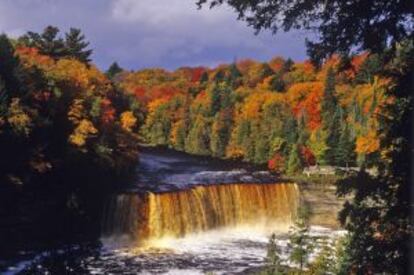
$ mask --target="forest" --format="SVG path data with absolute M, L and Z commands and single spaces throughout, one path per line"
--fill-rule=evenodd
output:
M 161 145 L 194 154 L 211 156 L 220 158 L 237 159 L 256 164 L 267 164 L 269 169 L 277 173 L 299 174 L 304 167 L 313 165 L 350 166 L 359 166 L 376 158 L 379 147 L 377 132 L 380 126 L 375 115 L 379 108 L 387 99 L 384 91 L 389 82 L 386 78 L 380 77 L 376 73 L 381 64 L 381 59 L 378 55 L 366 53 L 349 58 L 347 65 L 337 56 L 332 56 L 318 69 L 309 61 L 297 62 L 277 56 L 268 62 L 260 62 L 252 60 L 242 60 L 229 64 L 224 64 L 212 69 L 203 67 L 191 68 L 180 68 L 172 72 L 159 69 L 149 69 L 133 72 L 120 72 L 113 77 L 123 91 L 137 99 L 144 118 L 139 121 L 141 135 L 145 143 L 153 145 Z M 341 68 L 347 66 L 346 71 Z
M 305 167 L 314 165 L 348 167 L 367 165 L 379 158 L 379 144 L 378 131 L 381 127 L 376 115 L 381 105 L 393 99 L 384 92 L 391 81 L 377 74 L 382 61 L 378 54 L 364 53 L 345 60 L 334 54 L 322 66 L 316 67 L 310 61 L 294 62 L 288 58 L 276 57 L 267 62 L 245 59 L 211 68 L 203 67 L 185 67 L 172 71 L 157 68 L 134 71 L 123 70 L 115 61 L 106 72 L 100 71 L 90 60 L 89 44 L 79 29 L 71 29 L 62 35 L 57 27 L 49 26 L 41 33 L 29 32 L 17 39 L 11 39 L 2 34 L 0 41 L 1 66 L 0 126 L 2 209 L 4 215 L 36 221 L 44 219 L 31 210 L 34 202 L 43 212 L 51 205 L 56 206 L 56 216 L 65 218 L 62 227 L 65 232 L 78 225 L 66 216 L 84 221 L 99 219 L 98 208 L 100 197 L 96 192 L 97 186 L 104 197 L 105 192 L 118 187 L 115 179 L 129 177 L 139 158 L 139 144 L 167 147 L 192 154 L 239 160 L 265 166 L 275 174 L 300 175 Z M 93 194 L 97 198 L 94 202 L 87 199 Z M 46 235 L 49 230 L 39 230 Z M 60 210 L 68 214 L 60 216 Z M 43 200 L 34 200 L 39 195 Z
M 351 34 L 333 33 L 342 27 L 329 20 L 325 10 L 318 18 L 311 9 L 299 5 L 300 11 L 310 12 L 313 20 L 320 19 L 328 25 L 321 26 L 322 42 L 317 44 L 307 41 L 309 60 L 299 61 L 277 56 L 269 60 L 236 59 L 231 63 L 208 67 L 181 67 L 174 70 L 155 68 L 136 70 L 123 69 L 116 61 L 104 72 L 91 61 L 92 49 L 81 29 L 71 28 L 62 32 L 57 27 L 49 26 L 39 33 L 29 31 L 16 39 L 4 34 L 0 36 L 0 240 L 8 248 L 18 250 L 31 237 L 42 246 L 47 241 L 63 242 L 67 238 L 99 237 L 102 205 L 109 193 L 133 177 L 140 157 L 140 146 L 169 148 L 195 155 L 245 162 L 269 170 L 272 175 L 294 177 L 302 174 L 306 167 L 356 168 L 358 172 L 348 174 L 336 183 L 338 197 L 344 197 L 352 193 L 352 199 L 345 204 L 338 217 L 350 235 L 344 251 L 345 274 L 373 274 L 377 272 L 404 274 L 408 267 L 409 239 L 412 235 L 410 188 L 412 97 L 413 40 L 408 37 L 403 24 L 388 33 L 388 37 L 373 37 L 370 33 L 380 33 L 386 24 L 366 34 L 364 27 L 356 28 L 363 33 L 354 40 L 342 38 Z M 209 3 L 212 9 L 226 2 L 256 30 L 281 27 L 273 24 L 280 9 L 268 14 L 264 8 L 248 1 L 200 0 L 200 7 Z M 295 17 L 309 28 L 307 17 L 293 11 L 284 18 Z M 347 10 L 347 6 L 325 4 L 328 11 Z M 356 6 L 352 6 L 349 18 L 355 19 Z M 349 51 L 355 44 L 362 45 L 358 51 Z M 292 22 L 284 22 L 286 30 L 292 28 Z M 365 169 L 375 169 L 376 173 L 368 174 Z M 395 44 L 388 43 L 391 37 L 395 38 Z M 341 44 L 334 41 L 341 36 Z M 393 9 L 389 14 L 399 14 Z

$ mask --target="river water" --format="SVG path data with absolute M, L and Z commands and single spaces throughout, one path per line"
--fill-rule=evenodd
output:
M 247 164 L 214 160 L 207 158 L 190 156 L 182 153 L 156 149 L 144 149 L 140 156 L 140 163 L 137 168 L 137 179 L 132 183 L 125 186 L 108 200 L 102 223 L 102 239 L 97 242 L 70 245 L 41 253 L 22 255 L 22 260 L 9 264 L 4 274 L 204 274 L 208 272 L 215 274 L 250 274 L 264 266 L 268 239 L 271 233 L 277 233 L 277 242 L 286 258 L 288 250 L 287 245 L 287 233 L 295 217 L 300 197 L 297 185 L 290 183 L 281 183 L 274 175 Z M 314 225 L 311 229 L 311 234 L 321 236 L 335 236 L 343 233 Z

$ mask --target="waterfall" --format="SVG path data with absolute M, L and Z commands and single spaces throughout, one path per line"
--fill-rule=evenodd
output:
M 278 226 L 283 226 L 287 228 L 291 224 L 297 209 L 299 198 L 298 187 L 294 184 L 285 183 L 265 184 L 261 183 L 255 184 L 246 184 L 224 184 L 201 186 L 195 186 L 189 189 L 179 191 L 160 193 L 132 194 L 120 194 L 112 198 L 106 208 L 103 224 L 104 235 L 109 236 L 127 234 L 140 241 L 170 237 L 183 237 L 191 234 L 213 229 L 243 226 L 247 225 L 264 228 Z

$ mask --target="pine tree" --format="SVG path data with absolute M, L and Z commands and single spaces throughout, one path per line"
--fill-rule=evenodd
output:
M 347 166 L 354 165 L 356 157 L 355 150 L 355 139 L 351 137 L 351 133 L 349 129 L 349 125 L 347 123 L 343 123 L 343 126 L 341 127 L 341 131 L 339 140 L 335 154 L 335 162 L 340 166 Z
M 69 32 L 65 34 L 65 40 L 64 44 L 65 48 L 65 54 L 87 64 L 91 61 L 90 58 L 92 51 L 91 49 L 87 49 L 90 43 L 85 41 L 85 36 L 82 34 L 80 29 L 74 28 L 70 28 Z
M 208 94 L 210 98 L 210 110 L 211 116 L 213 116 L 220 110 L 221 106 L 221 90 L 219 86 L 219 84 L 215 84 L 208 92 Z
M 303 112 L 299 119 L 298 127 L 298 138 L 297 143 L 300 145 L 305 145 L 307 141 L 309 138 L 309 133 L 307 129 L 306 122 L 306 114 L 307 113 Z
M 280 92 L 280 93 L 285 92 L 286 84 L 283 78 L 283 72 L 282 70 L 275 73 L 270 82 L 271 88 L 273 91 Z
M 123 69 L 119 66 L 117 62 L 113 62 L 110 66 L 106 72 L 107 77 L 111 79 L 112 79 L 119 73 L 123 71 Z
M 235 63 L 232 63 L 229 68 L 229 74 L 228 81 L 231 86 L 234 87 L 238 86 L 240 83 L 240 79 L 242 76 L 241 72 L 238 69 Z
M 297 173 L 301 172 L 301 171 L 303 167 L 302 162 L 300 156 L 299 148 L 297 144 L 293 144 L 290 152 L 288 161 L 287 166 L 287 173 L 291 175 L 297 174 Z
M 331 119 L 336 110 L 337 106 L 337 100 L 335 96 L 335 75 L 334 71 L 331 66 L 327 72 L 326 78 L 325 81 L 325 86 L 322 100 L 321 105 L 322 121 L 323 125 L 325 128 L 329 128 L 331 124 Z
M 265 275 L 276 275 L 283 274 L 282 272 L 281 263 L 281 259 L 280 254 L 281 256 L 281 251 L 276 242 L 276 236 L 277 235 L 273 234 L 270 237 L 269 242 L 267 248 L 267 252 L 266 259 L 267 267 L 265 271 Z
M 336 158 L 337 153 L 340 139 L 342 120 L 343 122 L 343 113 L 342 108 L 338 105 L 336 108 L 336 110 L 333 115 L 328 128 L 326 129 L 327 135 L 326 143 L 327 147 L 324 157 L 326 163 L 329 164 L 333 165 L 337 165 Z
M 231 123 L 230 116 L 225 111 L 223 112 L 217 113 L 215 117 L 212 125 L 211 136 L 211 140 L 210 144 L 212 155 L 216 157 L 224 157 L 226 148 L 230 137 Z
M 198 115 L 189 131 L 185 144 L 185 151 L 191 153 L 201 155 L 206 155 L 210 154 L 210 126 L 206 120 L 206 119 Z
M 12 95 L 8 93 L 16 93 L 22 90 L 21 84 L 20 69 L 20 65 L 19 60 L 14 53 L 14 49 L 10 41 L 6 35 L 2 34 L 0 37 L 0 58 L 1 62 L 0 71 L 0 81 L 2 82 L 3 90 L 3 99 L 8 102 L 11 96 Z
M 299 217 L 296 221 L 292 229 L 289 233 L 289 241 L 288 246 L 291 250 L 290 255 L 290 260 L 295 263 L 299 265 L 300 272 L 302 272 L 307 265 L 308 259 L 309 254 L 313 251 L 312 239 L 309 235 L 309 228 L 305 220 L 305 219 Z
M 340 125 L 342 114 L 342 110 L 337 101 L 335 94 L 335 77 L 333 69 L 330 67 L 327 72 L 325 83 L 325 87 L 322 101 L 321 105 L 322 121 L 322 127 L 325 131 L 327 133 L 327 137 L 326 141 L 327 149 L 324 156 L 324 163 L 328 164 L 335 165 L 335 152 L 339 141 L 340 131 L 339 125 Z
M 28 46 L 37 48 L 41 54 L 48 55 L 56 59 L 63 57 L 66 53 L 65 44 L 62 38 L 58 37 L 59 32 L 59 28 L 52 26 L 47 26 L 41 34 L 33 32 L 29 32 L 21 39 L 27 43 L 28 43 L 27 47 Z

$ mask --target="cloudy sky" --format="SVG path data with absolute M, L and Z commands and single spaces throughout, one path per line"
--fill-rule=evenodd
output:
M 13 37 L 18 36 L 29 30 L 40 32 L 46 25 L 56 25 L 64 32 L 70 27 L 81 28 L 89 40 L 94 51 L 93 60 L 101 69 L 106 69 L 108 65 L 114 61 L 118 61 L 121 66 L 128 69 L 138 69 L 146 67 L 161 67 L 172 69 L 182 66 L 195 66 L 199 65 L 212 66 L 222 63 L 232 62 L 234 59 L 251 58 L 262 60 L 267 60 L 276 55 L 290 57 L 296 60 L 303 60 L 306 56 L 304 47 L 305 33 L 281 33 L 273 36 L 270 32 L 263 32 L 256 36 L 251 28 L 247 27 L 245 23 L 236 20 L 236 14 L 227 7 L 210 10 L 206 8 L 198 10 L 195 4 L 196 0 L 9 0 L 0 0 L 0 32 L 4 32 Z

